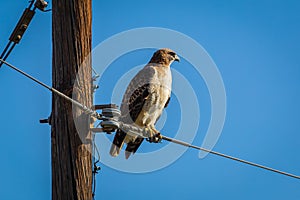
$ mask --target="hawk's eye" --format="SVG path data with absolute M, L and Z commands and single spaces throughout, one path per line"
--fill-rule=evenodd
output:
M 174 57 L 175 57 L 176 53 L 174 52 L 169 52 L 170 55 Z

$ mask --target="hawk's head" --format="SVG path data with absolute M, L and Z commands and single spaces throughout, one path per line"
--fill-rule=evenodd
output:
M 154 63 L 161 64 L 166 66 L 170 66 L 173 61 L 177 61 L 179 62 L 180 60 L 176 53 L 172 50 L 167 48 L 163 48 L 156 51 L 153 55 L 149 63 Z

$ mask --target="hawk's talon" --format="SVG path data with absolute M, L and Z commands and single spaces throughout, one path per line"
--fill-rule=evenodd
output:
M 160 133 L 158 133 L 153 136 L 146 139 L 148 142 L 153 143 L 160 143 L 162 139 L 162 137 Z

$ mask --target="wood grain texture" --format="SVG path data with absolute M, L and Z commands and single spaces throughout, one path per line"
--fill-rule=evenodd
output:
M 92 107 L 91 70 L 91 60 L 90 56 L 91 48 L 91 0 L 52 0 L 52 26 L 53 48 L 53 60 L 52 77 L 53 87 L 89 107 Z M 88 117 L 80 110 L 75 108 L 72 113 L 72 104 L 53 94 L 52 99 L 51 131 L 52 163 L 52 200 L 92 200 L 92 167 L 91 140 L 87 138 L 90 134 L 88 129 L 89 125 Z M 75 126 L 74 120 L 81 124 L 79 128 Z M 80 74 L 76 80 L 76 75 L 80 70 Z M 84 138 L 88 139 L 80 139 L 79 134 Z

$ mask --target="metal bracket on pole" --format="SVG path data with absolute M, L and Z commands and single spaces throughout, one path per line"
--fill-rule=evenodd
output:
M 24 11 L 22 15 L 12 33 L 9 38 L 9 42 L 8 43 L 4 49 L 0 56 L 1 59 L 6 60 L 14 48 L 21 40 L 31 21 L 35 13 L 36 8 L 37 8 L 43 12 L 46 12 L 50 10 L 45 10 L 45 9 L 48 5 L 48 3 L 46 1 L 42 0 L 36 0 L 33 9 L 31 9 L 33 5 L 34 1 L 32 0 L 29 5 Z M 3 62 L 1 62 L 0 64 L 0 68 L 2 66 Z
M 121 114 L 121 113 L 116 104 L 106 104 L 102 105 L 95 105 L 94 108 L 96 110 L 101 110 L 102 121 L 101 121 L 99 125 L 101 125 L 102 128 L 98 128 L 98 127 L 91 128 L 91 131 L 96 133 L 97 132 L 105 132 L 109 134 L 119 128 L 119 124 L 118 121 Z
M 141 128 L 133 124 L 126 124 L 118 120 L 121 115 L 121 112 L 115 104 L 107 104 L 105 105 L 95 105 L 95 110 L 101 110 L 102 121 L 98 124 L 102 127 L 100 128 L 96 127 L 91 129 L 92 132 L 105 132 L 109 134 L 111 134 L 111 132 L 115 132 L 117 129 L 121 129 L 125 132 L 134 136 L 138 136 L 144 138 L 148 138 L 150 137 L 150 133 L 147 129 L 143 128 Z

